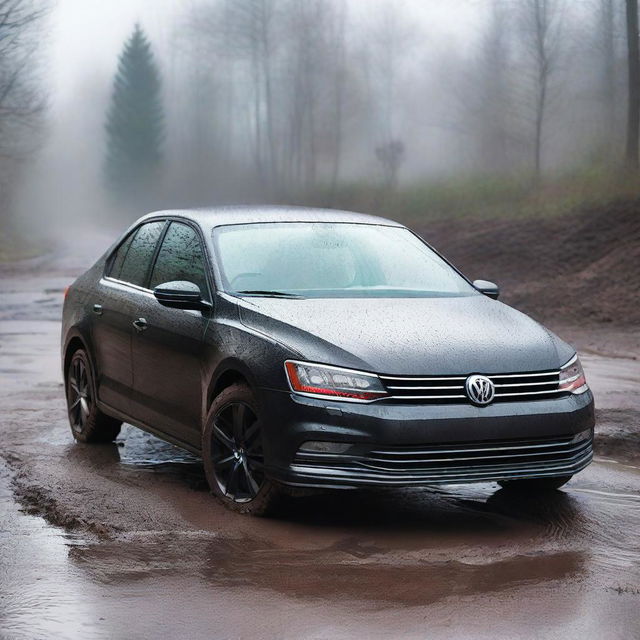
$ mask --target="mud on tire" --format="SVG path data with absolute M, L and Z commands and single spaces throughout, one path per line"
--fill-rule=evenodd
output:
M 121 422 L 101 412 L 97 407 L 95 383 L 90 362 L 86 352 L 82 349 L 78 349 L 73 353 L 65 374 L 65 387 L 69 420 L 73 437 L 78 441 L 88 443 L 105 443 L 112 442 L 120 432 Z
M 272 514 L 280 503 L 283 495 L 281 489 L 265 474 L 263 450 L 263 432 L 261 427 L 259 407 L 249 387 L 244 384 L 236 383 L 225 389 L 215 398 L 206 420 L 202 438 L 202 451 L 205 474 L 212 494 L 228 509 L 241 513 L 262 516 Z

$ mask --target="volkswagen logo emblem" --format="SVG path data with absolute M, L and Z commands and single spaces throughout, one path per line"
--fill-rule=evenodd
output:
M 466 379 L 465 388 L 467 395 L 473 404 L 484 405 L 488 404 L 494 399 L 495 393 L 495 387 L 492 381 L 487 377 L 480 375 L 471 375 Z

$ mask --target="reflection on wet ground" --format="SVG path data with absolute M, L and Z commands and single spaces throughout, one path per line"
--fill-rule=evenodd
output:
M 46 524 L 42 519 L 23 514 L 13 500 L 10 485 L 10 475 L 5 463 L 0 462 L 0 637 L 15 638 L 56 637 L 71 637 L 75 632 L 80 633 L 86 623 L 83 619 L 81 594 L 84 580 L 78 567 L 68 559 L 70 550 L 84 541 L 81 537 Z
M 637 538 L 640 522 L 640 473 L 605 462 L 594 464 L 584 482 L 576 478 L 567 491 L 523 499 L 492 485 L 452 486 L 423 490 L 324 493 L 293 501 L 277 519 L 257 520 L 223 512 L 205 491 L 199 460 L 147 434 L 127 426 L 118 444 L 95 447 L 67 445 L 68 469 L 88 464 L 106 476 L 158 480 L 161 486 L 148 494 L 150 501 L 167 500 L 191 524 L 179 530 L 127 531 L 102 541 L 65 534 L 30 516 L 20 515 L 3 487 L 3 583 L 3 611 L 0 627 L 15 637 L 100 637 L 127 637 L 126 618 L 134 615 L 139 636 L 186 631 L 193 637 L 209 637 L 214 619 L 222 637 L 247 637 L 262 633 L 276 637 L 384 637 L 406 627 L 408 637 L 419 637 L 427 615 L 448 620 L 433 637 L 456 631 L 454 637 L 490 637 L 489 631 L 502 628 L 503 637 L 527 637 L 538 603 L 548 609 L 543 623 L 574 638 L 585 630 L 606 636 L 614 611 L 623 637 L 640 626 L 628 599 L 636 599 L 640 582 Z M 509 611 L 505 620 L 495 620 L 495 607 Z M 600 604 L 590 613 L 588 602 L 596 596 Z M 288 619 L 286 612 L 297 611 L 296 620 Z M 336 627 L 331 621 L 336 617 L 344 621 Z

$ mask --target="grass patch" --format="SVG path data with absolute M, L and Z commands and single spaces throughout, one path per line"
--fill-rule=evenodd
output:
M 45 248 L 41 243 L 26 238 L 25 235 L 14 230 L 4 228 L 0 228 L 0 263 L 5 263 L 37 257 L 41 255 L 45 252 Z
M 295 198 L 298 204 L 332 207 L 378 214 L 407 223 L 421 222 L 431 220 L 462 218 L 489 219 L 522 217 L 527 218 L 563 215 L 579 208 L 589 208 L 620 199 L 637 198 L 640 194 L 640 177 L 604 165 L 596 165 L 581 168 L 546 180 L 536 187 L 532 184 L 530 176 L 511 175 L 507 176 L 471 175 L 432 181 L 416 182 L 391 190 L 372 182 L 341 183 L 335 190 L 322 186 Z

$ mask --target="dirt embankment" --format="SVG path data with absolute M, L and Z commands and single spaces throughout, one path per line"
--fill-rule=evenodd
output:
M 412 226 L 468 276 L 496 281 L 501 286 L 503 300 L 543 321 L 552 319 L 575 323 L 612 323 L 620 325 L 640 325 L 640 199 L 610 203 L 607 207 L 575 211 L 569 215 L 534 219 L 462 220 L 439 221 L 423 225 Z

